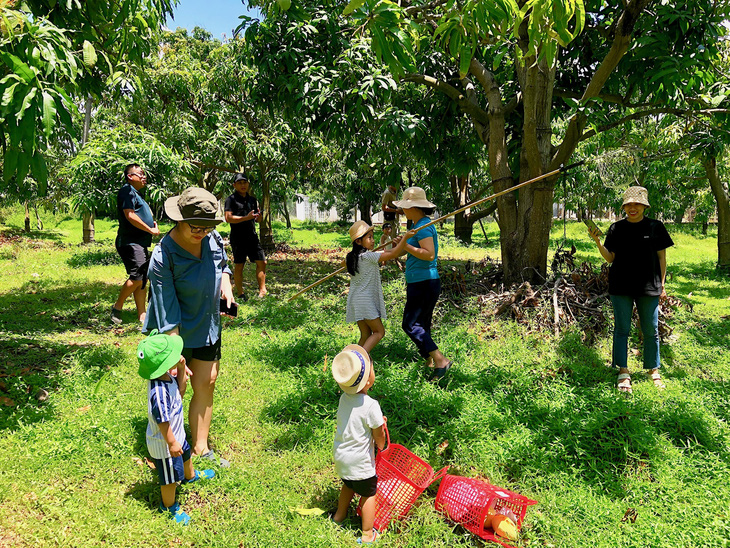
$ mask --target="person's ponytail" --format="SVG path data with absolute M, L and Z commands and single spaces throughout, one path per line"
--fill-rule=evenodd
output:
M 353 276 L 358 272 L 358 268 L 359 256 L 367 250 L 355 240 L 352 245 L 352 249 L 346 256 L 346 267 L 349 274 Z

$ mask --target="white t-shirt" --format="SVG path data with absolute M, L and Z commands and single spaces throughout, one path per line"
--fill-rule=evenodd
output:
M 353 395 L 343 393 L 339 402 L 337 417 L 337 427 L 334 443 L 334 458 L 336 474 L 341 478 L 354 481 L 368 479 L 375 476 L 375 448 L 372 430 L 384 424 L 383 414 L 377 401 L 365 394 L 358 393 Z

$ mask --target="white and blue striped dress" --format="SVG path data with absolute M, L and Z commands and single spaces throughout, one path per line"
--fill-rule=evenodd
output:
M 346 319 L 348 323 L 366 319 L 370 320 L 380 318 L 384 321 L 387 317 L 381 282 L 379 260 L 381 252 L 368 251 L 359 255 L 358 270 L 355 275 L 351 277 L 346 310 Z

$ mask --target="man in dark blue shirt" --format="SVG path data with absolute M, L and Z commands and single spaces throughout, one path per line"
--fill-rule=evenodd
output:
M 119 225 L 115 246 L 125 266 L 129 279 L 122 285 L 118 299 L 111 309 L 111 321 L 116 324 L 122 323 L 121 313 L 124 303 L 129 296 L 133 294 L 139 321 L 143 322 L 145 318 L 145 309 L 147 272 L 149 264 L 149 248 L 153 235 L 158 235 L 160 232 L 149 207 L 139 192 L 146 184 L 146 173 L 137 163 L 126 165 L 124 172 L 125 183 L 117 193 L 117 206 Z

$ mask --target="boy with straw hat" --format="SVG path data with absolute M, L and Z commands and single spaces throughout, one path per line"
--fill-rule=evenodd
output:
M 214 470 L 195 471 L 191 459 L 191 448 L 185 438 L 182 397 L 185 392 L 189 371 L 186 366 L 186 360 L 182 357 L 183 339 L 177 335 L 160 334 L 154 329 L 150 335 L 139 343 L 137 353 L 139 364 L 138 374 L 147 381 L 148 423 L 146 438 L 148 450 L 154 462 L 160 480 L 162 501 L 159 507 L 160 513 L 169 513 L 171 520 L 186 526 L 191 518 L 176 501 L 176 489 L 178 480 L 185 484 L 215 477 Z
M 332 361 L 332 375 L 343 392 L 339 402 L 337 417 L 337 428 L 334 443 L 334 459 L 336 472 L 343 482 L 336 512 L 330 517 L 334 523 L 340 524 L 346 519 L 349 506 L 355 494 L 360 495 L 360 505 L 362 521 L 362 537 L 358 539 L 358 544 L 371 544 L 377 540 L 379 533 L 373 526 L 375 517 L 375 496 L 377 489 L 377 478 L 375 470 L 375 444 L 382 451 L 385 443 L 384 425 L 386 420 L 377 401 L 366 394 L 374 384 L 375 376 L 371 360 L 365 349 L 358 345 L 352 344 L 345 347 Z

